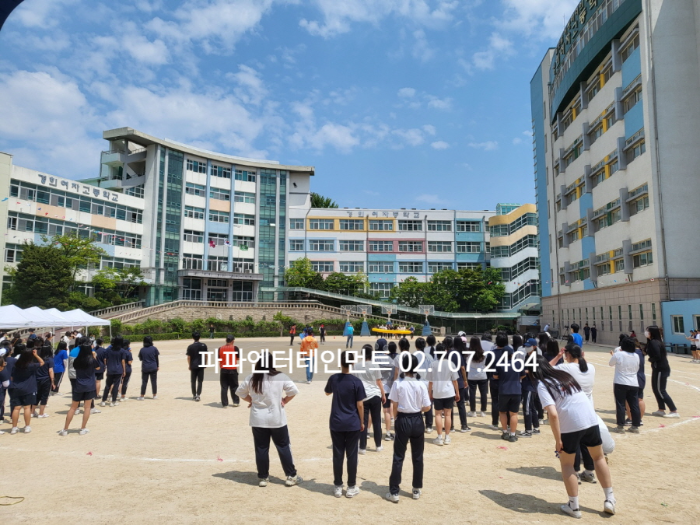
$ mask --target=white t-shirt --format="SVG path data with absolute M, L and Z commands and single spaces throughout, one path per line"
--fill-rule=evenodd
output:
M 415 373 L 420 374 L 420 381 L 426 384 L 426 387 L 429 380 L 428 375 L 429 374 L 428 369 L 432 367 L 433 362 L 433 358 L 430 356 L 428 347 L 425 351 L 416 351 L 414 354 L 418 360 L 418 366 L 415 370 Z
M 488 352 L 485 352 L 483 360 L 477 363 L 472 359 L 469 363 L 469 368 L 467 374 L 468 380 L 486 380 L 488 377 L 485 369 L 487 362 L 492 358 L 488 358 Z
M 443 399 L 455 397 L 455 390 L 452 381 L 457 381 L 459 377 L 459 371 L 452 371 L 456 367 L 447 355 L 442 358 L 434 360 L 432 364 L 432 371 L 428 373 L 429 380 L 432 384 L 432 390 L 433 398 L 438 399 Z
M 554 397 L 549 393 L 544 382 L 540 381 L 538 385 L 538 392 L 543 408 L 549 406 L 554 405 L 559 416 L 560 430 L 561 434 L 576 432 L 590 428 L 598 425 L 598 418 L 591 403 L 586 395 L 583 391 L 575 392 L 570 395 L 562 395 L 561 386 L 557 383 Z
M 390 400 L 398 403 L 398 411 L 404 413 L 414 413 L 421 412 L 423 408 L 432 406 L 425 383 L 409 376 L 396 381 L 393 385 L 389 397 Z
M 592 364 L 588 363 L 588 370 L 584 373 L 580 371 L 579 363 L 564 363 L 555 366 L 556 369 L 565 371 L 574 377 L 581 387 L 582 390 L 594 406 L 592 393 L 595 380 L 595 368 Z
M 482 340 L 480 341 L 482 348 L 482 350 L 485 352 L 491 351 L 495 346 L 495 344 L 491 341 Z
M 352 372 L 356 377 L 362 381 L 367 396 L 364 400 L 368 400 L 372 398 L 381 396 L 381 391 L 376 382 L 378 379 L 382 380 L 381 365 L 371 362 L 360 360 L 353 368 Z
M 614 352 L 609 362 L 610 366 L 615 366 L 614 384 L 633 386 L 639 387 L 637 375 L 640 363 L 638 355 L 636 353 L 632 353 L 620 350 L 621 351 Z
M 290 378 L 282 373 L 272 376 L 266 375 L 263 381 L 261 394 L 254 392 L 251 387 L 252 374 L 246 377 L 236 390 L 236 394 L 240 397 L 250 396 L 252 400 L 250 411 L 249 423 L 251 427 L 270 428 L 280 428 L 287 424 L 286 412 L 281 402 L 284 397 L 295 396 L 299 391 Z
M 389 392 L 392 384 L 393 384 L 395 372 L 399 365 L 398 361 L 399 357 L 398 353 L 393 359 L 387 352 L 375 352 L 373 356 L 373 362 L 377 368 L 381 368 L 380 373 L 385 392 Z

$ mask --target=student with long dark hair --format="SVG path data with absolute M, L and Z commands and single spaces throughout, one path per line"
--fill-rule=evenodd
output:
M 488 403 L 488 377 L 485 368 L 485 354 L 479 338 L 473 335 L 469 342 L 469 348 L 468 353 L 472 353 L 472 358 L 469 362 L 469 369 L 467 375 L 469 390 L 470 411 L 467 416 L 474 417 L 485 417 Z M 481 412 L 476 412 L 476 392 L 478 388 L 480 394 Z
M 119 405 L 118 399 L 120 383 L 126 372 L 126 365 L 127 353 L 124 348 L 124 341 L 121 336 L 117 336 L 112 339 L 110 348 L 107 351 L 106 356 L 107 378 L 105 387 L 102 398 L 101 406 L 105 406 L 108 397 L 111 390 L 112 400 L 109 407 L 114 407 Z
M 4 423 L 5 402 L 8 388 L 10 383 L 11 373 L 17 360 L 17 359 L 9 355 L 9 341 L 5 340 L 0 347 L 3 363 L 0 367 L 0 423 Z
M 448 349 L 449 336 L 444 342 L 450 360 L 452 364 L 452 368 L 458 370 L 458 391 L 459 397 L 456 402 L 460 420 L 460 432 L 464 433 L 470 431 L 468 424 L 466 405 L 468 398 L 468 384 L 466 368 L 466 347 L 465 343 L 461 337 L 454 338 L 452 349 Z M 454 423 L 454 414 L 452 420 Z
M 418 367 L 418 359 L 415 355 L 404 354 L 400 356 L 401 370 L 400 379 L 393 384 L 389 397 L 392 402 L 392 408 L 395 419 L 395 426 L 396 434 L 394 442 L 394 450 L 390 482 L 390 492 L 386 494 L 386 499 L 398 504 L 403 464 L 407 448 L 410 442 L 413 468 L 413 484 L 412 495 L 415 500 L 420 498 L 423 485 L 423 471 L 424 467 L 423 456 L 425 440 L 423 435 L 425 430 L 421 413 L 427 413 L 431 408 L 431 404 L 426 386 L 420 379 L 420 375 L 416 372 Z
M 14 365 L 11 374 L 9 390 L 12 419 L 12 426 L 10 434 L 15 434 L 19 431 L 18 422 L 21 408 L 24 408 L 25 433 L 31 432 L 30 420 L 31 418 L 31 407 L 36 404 L 37 381 L 36 376 L 38 370 L 44 363 L 43 359 L 37 355 L 37 351 L 35 348 L 29 349 L 22 343 L 15 346 L 15 350 L 20 352 L 19 357 Z
M 37 397 L 36 402 L 39 407 L 39 414 L 36 413 L 36 404 L 32 409 L 32 417 L 39 418 L 45 418 L 50 416 L 44 412 L 46 407 L 50 393 L 54 386 L 54 364 L 53 353 L 51 347 L 47 347 L 43 345 L 38 348 L 38 353 L 44 362 L 42 366 L 38 369 L 36 374 L 37 386 Z
M 426 339 L 420 337 L 416 339 L 415 344 L 416 352 L 412 355 L 416 356 L 418 364 L 416 370 L 416 375 L 426 388 L 426 392 L 428 388 L 428 370 L 432 367 L 433 359 L 430 354 L 426 349 Z M 423 411 L 425 415 L 425 433 L 432 433 L 434 417 L 432 403 L 429 411 Z
M 534 373 L 539 382 L 538 391 L 549 420 L 555 442 L 555 452 L 559 457 L 562 469 L 562 476 L 569 499 L 568 504 L 561 506 L 561 511 L 575 518 L 581 518 L 578 497 L 578 482 L 574 466 L 576 451 L 582 446 L 587 448 L 594 462 L 595 472 L 605 493 L 604 512 L 615 515 L 616 500 L 613 492 L 611 475 L 602 448 L 602 440 L 598 422 L 598 418 L 590 401 L 574 378 L 568 373 L 551 366 L 544 357 L 540 357 Z
M 84 343 L 79 348 L 79 353 L 73 363 L 76 372 L 76 376 L 72 394 L 72 403 L 66 416 L 64 428 L 58 432 L 60 436 L 66 436 L 71 422 L 82 400 L 84 406 L 80 435 L 84 435 L 88 433 L 87 425 L 91 412 L 91 405 L 96 397 L 96 386 L 95 373 L 99 366 L 90 345 Z
M 286 478 L 285 485 L 290 487 L 299 483 L 303 480 L 298 474 L 293 462 L 285 406 L 298 394 L 298 390 L 289 377 L 275 369 L 272 355 L 265 351 L 255 365 L 255 372 L 247 376 L 235 393 L 243 400 L 249 403 L 250 413 L 249 422 L 253 433 L 259 487 L 266 487 L 269 482 L 269 457 L 270 439 L 275 444 Z
M 379 365 L 372 362 L 373 348 L 371 344 L 365 344 L 362 348 L 363 356 L 354 367 L 354 372 L 357 378 L 361 380 L 366 394 L 364 401 L 364 429 L 360 435 L 359 454 L 363 455 L 366 453 L 368 436 L 368 422 L 371 414 L 374 433 L 374 440 L 377 453 L 383 450 L 381 432 L 382 426 L 381 417 L 382 405 L 385 401 L 386 397 L 382 381 L 382 377 Z
M 374 361 L 382 368 L 381 372 L 385 395 L 390 392 L 394 381 L 398 378 L 399 370 L 398 361 L 397 344 L 392 341 L 385 348 L 382 346 L 377 348 Z M 392 417 L 390 400 L 386 397 L 383 407 L 385 428 L 386 429 L 384 440 L 389 441 L 393 440 L 393 436 L 391 429 Z M 398 342 L 399 348 L 401 352 L 409 352 L 410 348 L 410 344 L 407 339 L 401 338 Z M 375 345 L 379 345 L 382 340 L 386 343 L 386 339 L 379 339 Z M 385 354 L 381 353 L 384 350 Z
M 668 377 L 670 376 L 671 371 L 660 330 L 657 325 L 647 327 L 645 334 L 647 341 L 646 351 L 652 368 L 652 389 L 657 401 L 659 409 L 651 414 L 657 416 L 671 418 L 680 418 L 675 404 L 666 390 Z M 666 414 L 666 405 L 668 405 L 670 412 Z
M 639 359 L 635 352 L 636 348 L 633 341 L 626 337 L 620 343 L 620 351 L 611 350 L 610 366 L 615 366 L 614 387 L 614 392 L 616 411 L 617 432 L 624 432 L 625 416 L 625 403 L 629 405 L 632 418 L 632 425 L 628 431 L 632 433 L 638 433 L 641 420 L 638 402 L 639 383 L 637 375 L 639 368 Z
M 62 380 L 65 373 L 65 367 L 68 359 L 67 344 L 60 340 L 54 353 L 54 385 L 53 392 L 58 394 Z
M 124 349 L 126 354 L 125 359 L 125 371 L 122 382 L 121 387 L 121 401 L 123 402 L 128 400 L 126 394 L 132 371 L 133 355 L 131 351 L 130 344 L 130 340 L 124 340 Z
M 143 342 L 143 347 L 139 352 L 138 357 L 142 364 L 141 366 L 142 378 L 141 388 L 139 400 L 144 400 L 149 379 L 150 379 L 153 399 L 157 399 L 157 374 L 159 370 L 159 350 L 153 344 L 153 340 L 151 336 L 145 336 Z
M 525 366 L 523 370 L 525 377 L 521 380 L 523 415 L 525 429 L 519 433 L 519 437 L 529 438 L 540 433 L 538 416 L 536 408 L 537 388 L 537 380 L 533 372 L 534 366 Z M 537 342 L 533 337 L 526 341 L 526 345 L 522 347 L 526 353 L 523 358 L 525 363 L 531 363 L 532 355 L 538 352 Z
M 631 339 L 635 345 L 635 353 L 639 360 L 640 364 L 637 376 L 639 387 L 637 397 L 638 395 L 638 401 L 640 413 L 640 426 L 643 426 L 643 418 L 645 414 L 645 410 L 644 391 L 646 383 L 645 364 L 645 354 L 637 338 L 636 337 Z M 629 427 L 632 423 L 629 405 L 626 406 L 626 418 L 625 425 Z
M 348 486 L 345 497 L 351 498 L 360 493 L 356 480 L 360 434 L 364 429 L 364 399 L 366 395 L 362 382 L 351 373 L 352 362 L 357 361 L 352 352 L 344 351 L 340 355 L 341 372 L 330 376 L 324 390 L 327 395 L 333 395 L 329 424 L 333 447 L 334 495 L 338 498 L 342 496 L 343 486 L 343 459 L 347 456 Z
M 522 388 L 521 381 L 524 376 L 524 363 L 521 356 L 515 354 L 512 348 L 508 346 L 508 337 L 504 332 L 499 332 L 496 337 L 496 348 L 508 356 L 505 364 L 497 364 L 494 379 L 498 381 L 499 400 L 498 405 L 499 414 L 502 431 L 502 439 L 515 443 L 518 439 L 516 434 L 519 410 L 522 394 Z M 521 361 L 519 365 L 515 364 L 517 360 Z
M 95 376 L 96 380 L 96 399 L 100 396 L 101 388 L 101 383 L 104 378 L 104 374 L 106 370 L 106 365 L 105 361 L 106 355 L 106 350 L 103 346 L 103 338 L 98 338 L 95 342 L 95 346 L 94 351 L 98 366 Z

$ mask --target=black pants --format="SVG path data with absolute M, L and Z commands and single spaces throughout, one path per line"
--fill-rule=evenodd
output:
M 580 472 L 581 461 L 583 459 L 584 469 L 590 471 L 594 471 L 595 469 L 594 462 L 586 446 L 580 446 L 579 451 L 577 452 L 575 457 L 574 468 L 576 472 Z
M 223 406 L 228 406 L 228 393 L 230 391 L 233 404 L 239 404 L 241 399 L 234 393 L 238 387 L 238 370 L 230 370 L 220 369 L 221 402 Z
M 297 472 L 293 463 L 290 440 L 287 425 L 277 428 L 270 428 L 252 427 L 253 433 L 258 479 L 266 479 L 269 475 L 269 456 L 270 440 L 272 440 L 277 450 L 284 472 L 286 476 L 296 476 Z
M 320 341 L 321 343 L 325 343 L 325 333 L 321 333 L 320 336 Z
M 541 401 L 538 394 L 537 393 L 534 397 L 535 406 L 539 424 L 539 421 L 544 420 L 544 412 Z
M 65 372 L 54 372 L 54 386 L 52 390 L 54 392 L 58 393 L 60 386 L 61 380 L 64 373 Z
M 498 405 L 499 399 L 499 386 L 497 381 L 490 380 L 489 383 L 491 397 L 492 403 L 492 425 L 499 427 L 499 409 Z
M 671 398 L 666 391 L 667 381 L 670 374 L 670 369 L 664 370 L 652 369 L 652 389 L 657 401 L 660 410 L 664 412 L 667 404 L 671 412 L 675 412 L 677 409 Z
M 460 388 L 459 390 L 460 400 L 456 403 L 457 405 L 460 421 L 461 427 L 465 428 L 468 427 L 467 420 L 467 413 L 465 404 L 468 398 L 468 388 Z M 456 426 L 455 424 L 454 413 L 452 419 L 452 424 L 453 430 Z
M 7 389 L 1 386 L 0 387 L 0 420 L 4 419 L 5 405 L 6 395 Z
M 331 430 L 331 434 L 333 450 L 333 458 L 334 486 L 343 486 L 343 465 L 344 459 L 347 455 L 348 487 L 352 487 L 356 485 L 356 477 L 358 461 L 358 450 L 361 431 L 335 431 Z
M 153 397 L 157 394 L 157 370 L 152 372 L 142 372 L 141 397 L 145 396 L 149 378 L 150 378 Z
M 592 340 L 593 343 L 596 343 L 597 336 L 597 332 L 591 332 Z
M 192 393 L 193 397 L 200 396 L 202 391 L 202 386 L 204 375 L 204 368 L 199 367 L 195 370 L 190 370 L 191 380 L 191 385 Z
M 429 411 L 423 413 L 425 418 L 425 427 L 427 428 L 431 428 L 433 427 L 434 419 L 434 413 L 432 403 Z M 427 383 L 426 386 L 427 388 Z
M 111 388 L 112 390 L 112 403 L 116 402 L 119 393 L 119 389 L 122 377 L 122 374 L 107 374 L 106 380 L 106 384 L 104 390 L 102 398 L 102 402 L 106 401 L 109 395 Z
M 51 389 L 51 382 L 50 378 L 45 378 L 47 379 L 38 380 L 37 384 L 36 405 L 47 405 L 48 399 Z
M 364 424 L 365 428 L 360 437 L 360 449 L 366 449 L 368 436 L 367 426 L 369 421 L 370 414 L 371 412 L 374 435 L 374 440 L 377 447 L 381 446 L 382 432 L 382 406 L 381 399 L 379 396 L 375 396 L 364 402 Z
M 413 469 L 413 488 L 417 489 L 421 489 L 423 485 L 423 473 L 424 467 L 423 456 L 425 440 L 424 435 L 425 428 L 420 413 L 409 414 L 399 413 L 395 423 L 395 430 L 394 449 L 392 469 L 390 477 L 390 490 L 391 494 L 398 495 L 401 481 L 402 469 L 408 444 L 410 441 Z
M 522 403 L 524 419 L 525 430 L 530 432 L 533 428 L 539 428 L 539 420 L 536 409 L 535 400 L 538 397 L 536 392 L 530 391 L 524 391 L 522 394 Z
M 127 372 L 122 382 L 121 389 L 121 393 L 122 397 L 125 397 L 132 372 Z
M 589 340 L 589 335 L 591 334 L 584 332 L 585 334 L 585 341 L 588 342 Z
M 639 388 L 636 386 L 623 385 L 619 384 L 614 384 L 614 393 L 616 408 L 616 422 L 618 426 L 624 426 L 626 411 L 625 402 L 629 404 L 632 421 L 632 426 L 639 427 L 641 421 L 638 397 Z
M 481 412 L 485 413 L 487 409 L 488 393 L 488 380 L 469 380 L 470 406 L 470 412 L 476 412 L 476 393 L 478 387 L 481 399 Z
M 293 345 L 294 340 L 295 336 L 295 334 L 290 334 L 290 346 Z

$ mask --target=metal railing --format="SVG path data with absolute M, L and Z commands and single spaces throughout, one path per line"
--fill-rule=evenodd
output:
M 117 313 L 142 309 L 145 303 L 144 301 L 139 301 L 137 302 L 129 303 L 117 306 L 110 307 L 90 312 L 90 315 L 97 317 L 108 318 Z

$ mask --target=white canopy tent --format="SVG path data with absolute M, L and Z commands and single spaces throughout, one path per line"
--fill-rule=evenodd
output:
M 64 313 L 63 316 L 70 316 L 71 319 L 76 319 L 79 321 L 75 326 L 106 326 L 111 324 L 109 320 L 105 320 L 91 315 L 79 309 L 75 309 Z
M 32 321 L 30 317 L 24 314 L 23 310 L 14 305 L 0 306 L 0 329 L 10 329 L 27 327 L 27 328 L 32 326 Z
M 67 312 L 61 312 L 55 308 L 51 309 L 43 310 L 37 307 L 32 307 L 24 310 L 14 305 L 0 307 L 0 329 L 31 328 L 61 328 L 91 326 L 105 326 L 110 325 L 110 321 L 98 318 L 90 315 L 79 309 L 77 309 Z

